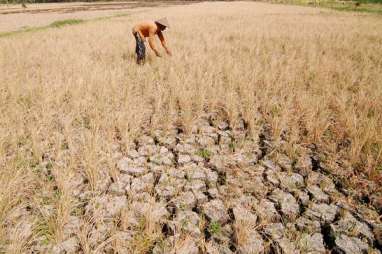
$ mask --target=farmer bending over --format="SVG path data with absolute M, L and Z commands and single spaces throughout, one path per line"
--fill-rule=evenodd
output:
M 155 44 L 154 36 L 157 35 L 159 38 L 163 47 L 166 51 L 168 55 L 172 55 L 168 47 L 167 47 L 165 39 L 162 32 L 163 31 L 170 26 L 166 18 L 161 19 L 154 22 L 152 21 L 145 21 L 134 26 L 132 31 L 134 36 L 136 40 L 136 44 L 137 64 L 143 64 L 145 60 L 145 51 L 146 51 L 144 42 L 146 37 L 148 37 L 148 41 L 151 48 L 155 53 L 157 57 L 161 57 L 161 56 Z

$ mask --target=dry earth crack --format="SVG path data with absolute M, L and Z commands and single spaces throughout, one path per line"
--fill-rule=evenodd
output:
M 111 177 L 105 173 L 96 187 L 90 185 L 89 176 L 77 175 L 72 180 L 73 196 L 78 204 L 78 212 L 71 215 L 65 227 L 64 241 L 54 244 L 44 244 L 44 238 L 34 240 L 33 253 L 47 252 L 58 253 L 84 253 L 89 250 L 95 250 L 101 253 L 112 253 L 117 245 L 120 253 L 130 253 L 137 249 L 144 253 L 177 253 L 181 254 L 214 253 L 360 253 L 381 253 L 381 225 L 378 212 L 372 206 L 348 204 L 346 192 L 323 169 L 313 151 L 309 150 L 294 161 L 284 153 L 277 152 L 266 128 L 259 135 L 258 140 L 253 140 L 246 134 L 247 126 L 243 120 L 233 125 L 211 113 L 196 119 L 191 133 L 185 134 L 177 128 L 165 131 L 159 130 L 138 138 L 128 151 L 122 151 L 117 145 L 114 157 L 117 173 Z M 32 223 L 27 219 L 30 211 L 26 208 L 21 213 L 19 226 L 27 233 Z

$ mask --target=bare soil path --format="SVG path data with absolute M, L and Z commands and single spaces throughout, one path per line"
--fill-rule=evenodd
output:
M 16 5 L 0 5 L 0 32 L 6 32 L 13 31 L 25 28 L 44 26 L 48 25 L 55 21 L 69 19 L 79 19 L 86 20 L 99 17 L 110 16 L 123 13 L 140 11 L 144 8 L 149 7 L 165 6 L 170 5 L 186 4 L 186 1 L 173 1 L 169 2 L 161 1 L 139 1 L 126 1 L 124 2 L 107 2 L 87 3 L 83 2 L 67 3 L 60 3 L 32 4 L 28 4 L 26 8 L 22 8 L 20 4 Z

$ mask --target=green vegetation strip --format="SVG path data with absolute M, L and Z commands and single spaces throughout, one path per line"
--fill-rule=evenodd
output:
M 269 1 L 265 1 L 268 2 L 280 4 L 286 4 L 306 6 L 321 8 L 325 8 L 332 9 L 339 11 L 363 12 L 372 13 L 382 15 L 382 0 L 333 0 L 277 0 L 273 0 Z
M 6 32 L 0 32 L 0 38 L 2 37 L 6 37 L 23 33 L 40 31 L 52 28 L 60 28 L 65 26 L 82 24 L 83 23 L 93 21 L 103 20 L 110 19 L 116 17 L 121 17 L 129 15 L 126 13 L 120 13 L 115 15 L 103 17 L 99 17 L 92 19 L 87 20 L 77 19 L 70 19 L 54 21 L 54 22 L 46 26 L 26 28 L 14 31 Z
M 80 24 L 85 22 L 84 20 L 78 19 L 66 19 L 68 20 L 64 20 L 56 21 L 46 26 L 38 27 L 32 27 L 19 30 L 15 31 L 5 32 L 0 33 L 0 38 L 3 37 L 19 34 L 21 33 L 32 32 L 40 31 L 51 28 L 58 28 L 69 25 L 75 25 Z
M 50 24 L 48 27 L 55 27 L 57 28 L 68 25 L 74 25 L 79 24 L 84 22 L 84 20 L 78 19 L 66 19 L 68 20 L 64 20 L 56 21 Z

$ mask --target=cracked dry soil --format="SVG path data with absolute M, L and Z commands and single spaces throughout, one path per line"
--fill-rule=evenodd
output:
M 85 176 L 79 174 L 73 184 L 73 193 L 83 208 L 80 214 L 72 216 L 65 228 L 66 240 L 53 246 L 42 247 L 36 242 L 35 253 L 45 252 L 58 253 L 81 253 L 85 251 L 77 229 L 84 223 L 84 218 L 97 218 L 88 229 L 87 234 L 90 249 L 100 253 L 137 253 L 137 245 L 147 243 L 144 253 L 176 253 L 180 254 L 215 253 L 343 253 L 351 254 L 381 253 L 381 225 L 378 212 L 374 207 L 363 204 L 349 204 L 346 191 L 339 189 L 332 176 L 328 175 L 314 158 L 313 152 L 307 148 L 305 154 L 301 154 L 297 160 L 293 160 L 275 149 L 265 129 L 256 141 L 246 136 L 247 129 L 243 120 L 234 126 L 210 113 L 196 120 L 190 134 L 185 134 L 179 129 L 155 132 L 139 137 L 129 151 L 122 152 L 116 147 L 115 160 L 119 173 L 116 177 L 104 176 L 103 190 L 92 191 Z M 113 247 L 116 241 L 120 243 L 117 252 Z

